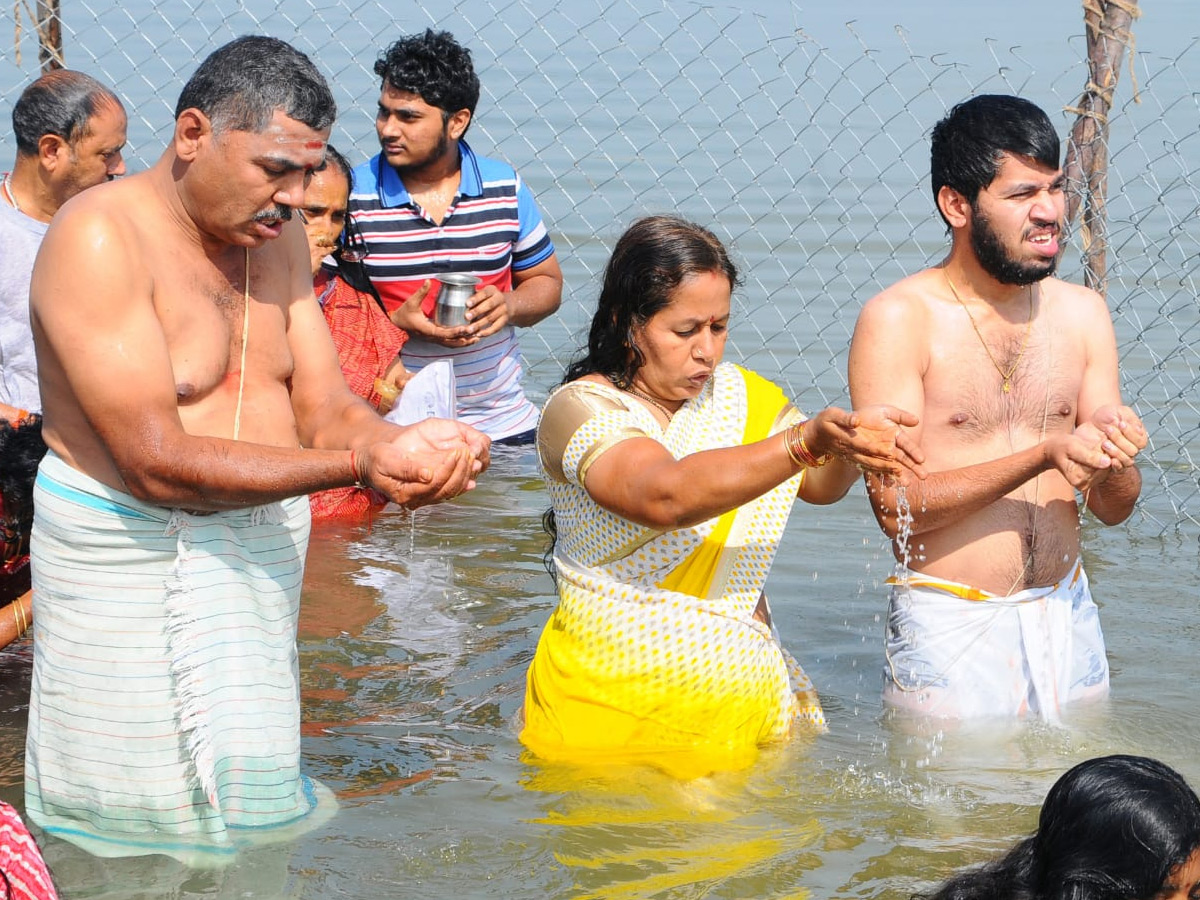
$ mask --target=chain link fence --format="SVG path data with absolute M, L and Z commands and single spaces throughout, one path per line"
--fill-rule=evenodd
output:
M 1081 10 L 1052 53 L 1034 54 L 986 38 L 987 21 L 974 45 L 956 36 L 957 54 L 919 52 L 900 28 L 867 40 L 854 24 L 813 31 L 790 2 L 773 11 L 667 0 L 466 0 L 447 12 L 406 0 L 70 1 L 61 9 L 64 61 L 114 86 L 130 112 L 129 170 L 152 164 L 171 132 L 173 106 L 184 81 L 211 49 L 242 33 L 266 33 L 286 39 L 313 57 L 333 83 L 341 112 L 331 140 L 356 163 L 378 151 L 372 124 L 379 85 L 371 67 L 380 50 L 397 36 L 429 26 L 448 29 L 473 50 L 484 91 L 469 137 L 476 150 L 514 163 L 539 199 L 567 278 L 562 310 L 522 336 L 530 389 L 537 400 L 556 384 L 582 341 L 609 248 L 626 225 L 642 213 L 673 211 L 710 226 L 731 247 L 746 279 L 736 296 L 729 356 L 783 383 L 806 410 L 846 401 L 845 365 L 849 339 L 860 304 L 888 284 L 942 257 L 948 244 L 928 187 L 928 132 L 953 103 L 979 92 L 1020 93 L 1056 115 L 1065 139 L 1073 120 L 1066 112 L 1088 80 Z M 1116 91 L 1110 136 L 1108 297 L 1118 332 L 1124 394 L 1146 420 L 1153 441 L 1143 463 L 1146 486 L 1130 529 L 1192 541 L 1200 530 L 1198 399 L 1200 150 L 1200 52 L 1183 2 L 1154 4 L 1179 20 L 1166 50 L 1141 42 Z M 0 107 L 9 110 L 21 88 L 39 72 L 32 0 L 18 0 L 12 15 L 17 38 L 0 58 Z M 1079 255 L 1069 250 L 1061 274 L 1081 281 Z M 15 150 L 7 124 L 0 136 L 0 161 L 10 160 Z M 903 14 L 880 2 L 889 18 Z

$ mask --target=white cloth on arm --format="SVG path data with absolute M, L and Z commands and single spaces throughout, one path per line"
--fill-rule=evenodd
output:
M 235 511 L 199 515 L 152 506 L 90 479 L 48 452 L 36 483 L 32 557 L 35 610 L 34 662 L 26 754 L 26 811 L 30 819 L 49 832 L 103 856 L 163 853 L 187 860 L 224 854 L 308 817 L 329 794 L 300 773 L 300 711 L 296 627 L 310 518 L 307 497 Z
M 384 417 L 387 421 L 404 426 L 411 425 L 429 418 L 456 419 L 456 392 L 454 368 L 451 361 L 443 359 L 435 361 L 419 371 L 408 381 L 393 407 Z
M 1013 717 L 1031 715 L 1055 723 L 1066 703 L 1108 695 L 1109 671 L 1098 613 L 1081 563 L 1077 562 L 1059 583 L 1001 596 L 899 567 L 893 578 L 887 625 L 884 704 L 928 716 L 961 719 L 995 716 Z

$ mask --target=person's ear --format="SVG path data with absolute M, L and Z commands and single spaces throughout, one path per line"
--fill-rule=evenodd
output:
M 448 135 L 451 139 L 456 141 L 460 139 L 467 129 L 470 123 L 472 116 L 471 110 L 466 109 L 461 109 L 451 114 L 447 121 L 447 131 Z
M 53 134 L 44 134 L 39 138 L 37 155 L 40 167 L 51 174 L 61 167 L 69 165 L 71 161 L 71 148 L 69 142 L 60 136 Z
M 943 216 L 953 230 L 965 227 L 971 217 L 971 204 L 964 195 L 949 186 L 944 185 L 938 190 L 937 205 Z
M 194 108 L 189 108 L 180 112 L 176 119 L 173 140 L 176 155 L 182 160 L 190 162 L 194 159 L 200 147 L 212 134 L 212 122 L 201 110 Z

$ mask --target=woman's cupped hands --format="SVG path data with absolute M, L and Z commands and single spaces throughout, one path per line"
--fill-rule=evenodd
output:
M 925 456 L 918 443 L 907 430 L 920 423 L 917 416 L 900 408 L 888 405 L 874 405 L 848 412 L 836 407 L 826 408 L 813 417 L 818 435 L 812 450 L 822 454 L 827 452 L 867 473 L 897 480 L 906 485 L 913 477 L 923 479 L 928 475 L 923 465 Z

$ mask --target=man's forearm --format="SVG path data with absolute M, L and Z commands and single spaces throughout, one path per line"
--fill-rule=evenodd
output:
M 915 535 L 944 528 L 981 510 L 1004 497 L 1049 467 L 1042 445 L 1039 444 L 1000 459 L 957 469 L 930 473 L 925 480 L 915 480 L 906 489 L 907 512 L 912 516 L 911 533 Z M 899 489 L 893 485 L 884 486 L 876 476 L 867 476 L 866 480 L 869 497 L 880 525 L 889 537 L 895 538 L 900 530 Z
M 1117 472 L 1110 472 L 1105 479 L 1086 493 L 1087 508 L 1102 522 L 1107 525 L 1115 525 L 1121 523 L 1131 514 L 1139 496 L 1142 482 L 1139 470 L 1134 465 Z
M 180 435 L 179 440 L 162 445 L 156 453 L 142 452 L 133 465 L 114 460 L 128 491 L 138 499 L 163 507 L 216 511 L 249 507 L 330 488 L 351 485 L 355 480 L 349 452 L 276 447 L 226 439 Z
M 402 429 L 398 426 L 386 421 L 365 401 L 355 395 L 351 395 L 344 401 L 340 410 L 312 416 L 319 424 L 311 429 L 301 428 L 301 441 L 304 446 L 316 449 L 345 449 L 393 439 Z M 307 418 L 298 408 L 296 421 L 301 422 Z

